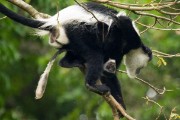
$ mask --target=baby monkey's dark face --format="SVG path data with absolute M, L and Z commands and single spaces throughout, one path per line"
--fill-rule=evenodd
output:
M 115 73 L 116 71 L 116 64 L 115 60 L 111 59 L 109 59 L 104 65 L 104 71 L 105 71 L 109 73 Z

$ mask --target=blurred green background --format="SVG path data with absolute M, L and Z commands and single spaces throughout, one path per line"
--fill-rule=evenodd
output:
M 58 61 L 63 55 L 59 56 L 50 73 L 48 84 L 43 98 L 39 100 L 35 100 L 35 90 L 40 76 L 44 70 L 49 60 L 56 50 L 48 45 L 48 37 L 42 38 L 35 36 L 31 28 L 25 27 L 22 25 L 14 22 L 7 18 L 0 20 L 0 120 L 109 120 L 113 119 L 110 107 L 106 103 L 103 98 L 87 90 L 84 85 L 84 75 L 76 68 L 69 69 L 58 67 Z M 180 114 L 180 59 L 178 58 L 165 59 L 168 65 L 158 67 L 157 64 L 158 59 L 154 57 L 147 67 L 142 72 L 139 77 L 140 77 L 159 88 L 167 87 L 165 88 L 173 91 L 166 92 L 164 95 L 158 95 L 153 98 L 156 102 L 163 106 L 163 112 L 160 116 L 159 120 L 169 119 L 172 108 L 176 107 L 176 113 Z M 136 80 L 130 79 L 124 74 L 118 73 L 118 77 L 121 82 L 124 97 L 128 113 L 139 120 L 155 120 L 160 112 L 160 108 L 154 104 L 146 104 L 146 100 L 141 97 L 145 97 L 150 89 L 145 85 Z M 174 54 L 180 52 L 180 35 L 174 31 L 159 31 L 151 29 L 141 35 L 143 42 L 151 48 L 168 53 Z M 55 14 L 58 9 L 62 9 L 67 6 L 75 4 L 73 0 L 25 0 L 41 12 L 47 13 L 51 15 Z M 7 2 L 3 2 L 6 6 L 16 12 L 25 16 L 28 16 L 28 14 Z M 153 20 L 148 18 L 143 18 L 141 22 L 145 24 L 153 23 Z M 133 19 L 138 18 L 133 13 L 129 15 Z M 150 0 L 143 0 L 142 3 L 150 2 Z M 124 64 L 119 68 L 125 70 Z M 140 26 L 137 27 L 142 31 L 144 28 Z M 0 18 L 4 17 L 1 13 Z M 122 0 L 123 3 L 126 0 Z

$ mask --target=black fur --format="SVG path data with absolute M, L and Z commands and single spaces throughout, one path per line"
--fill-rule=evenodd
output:
M 72 51 L 67 51 L 64 57 L 60 60 L 59 65 L 62 67 L 68 68 L 77 67 L 83 68 L 84 66 L 85 60 L 83 58 Z
M 109 31 L 108 30 L 108 25 L 104 23 L 98 22 L 96 24 L 88 25 L 81 23 L 74 22 L 74 25 L 73 23 L 65 25 L 66 32 L 70 42 L 71 43 L 64 47 L 66 47 L 72 51 L 76 51 L 76 58 L 79 58 L 74 60 L 75 56 L 70 60 L 69 53 L 68 51 L 67 54 L 63 59 L 63 61 L 66 61 L 66 66 L 68 61 L 71 61 L 67 64 L 71 66 L 73 60 L 76 64 L 78 60 L 79 61 L 84 61 L 84 64 L 87 64 L 86 69 L 87 73 L 86 74 L 86 86 L 91 90 L 99 94 L 104 94 L 110 91 L 117 101 L 122 104 L 125 109 L 125 106 L 120 88 L 121 88 L 117 78 L 115 74 L 102 74 L 103 68 L 103 64 L 109 60 L 109 58 L 114 59 L 116 62 L 116 67 L 118 68 L 121 62 L 123 56 L 131 50 L 134 49 L 138 48 L 143 46 L 143 45 L 137 33 L 134 29 L 132 23 L 132 22 L 128 17 L 124 16 L 116 17 L 116 21 L 111 24 Z M 88 7 L 90 9 L 103 11 L 103 8 L 105 8 L 104 12 L 105 11 L 109 12 L 107 8 L 101 5 L 97 7 L 92 5 L 96 5 L 98 4 L 86 4 Z M 95 86 L 97 79 L 101 79 L 103 86 L 96 85 Z M 118 13 L 113 10 L 112 9 L 113 12 L 109 11 L 114 14 Z M 101 39 L 102 33 L 104 36 L 103 35 L 104 40 Z M 97 31 L 102 31 L 98 33 Z M 97 9 L 92 9 L 95 8 Z M 77 26 L 78 23 L 78 28 Z
M 106 7 L 100 4 L 93 2 L 90 2 L 82 4 L 85 5 L 87 9 L 91 11 L 95 11 L 105 15 L 108 16 L 109 16 L 113 17 L 117 14 L 119 13 L 115 10 L 111 8 Z
M 110 26 L 100 21 L 91 24 L 75 20 L 68 23 L 68 22 L 63 26 L 69 40 L 69 44 L 65 45 L 59 49 L 64 49 L 67 51 L 65 56 L 60 61 L 60 66 L 69 68 L 74 67 L 85 68 L 86 79 L 85 83 L 88 89 L 101 95 L 110 92 L 119 103 L 121 103 L 125 109 L 125 105 L 123 99 L 119 82 L 117 78 L 116 74 L 111 73 L 107 73 L 103 71 L 103 65 L 110 59 L 114 59 L 116 62 L 116 69 L 120 66 L 123 56 L 133 49 L 142 48 L 145 53 L 151 58 L 152 54 L 151 50 L 142 43 L 139 36 L 133 27 L 132 22 L 130 18 L 125 16 L 116 16 L 118 12 L 114 10 L 101 5 L 96 3 L 83 3 L 90 11 L 95 11 L 103 14 L 109 17 L 114 20 Z M 18 22 L 34 28 L 38 28 L 45 23 L 40 21 L 28 19 L 11 12 L 0 3 L 0 12 L 6 15 L 12 19 Z M 103 84 L 101 85 L 95 85 L 99 78 Z M 48 28 L 44 28 L 52 32 L 56 29 L 51 30 Z

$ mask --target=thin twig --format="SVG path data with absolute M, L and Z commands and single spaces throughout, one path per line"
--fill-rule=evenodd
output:
M 159 12 L 163 14 L 172 15 L 180 15 L 180 13 L 179 12 L 175 13 L 177 12 L 170 12 L 162 10 L 156 10 Z M 170 8 L 171 8 L 171 7 L 170 6 Z
M 128 4 L 122 4 L 118 2 L 114 2 L 110 0 L 105 1 L 99 0 L 91 0 L 91 1 L 103 3 L 110 5 L 114 7 L 117 7 L 123 9 L 134 11 L 149 11 L 153 10 L 162 9 L 167 7 L 172 6 L 176 4 L 180 3 L 179 1 L 177 2 L 178 1 L 170 2 L 166 2 L 166 4 L 161 4 L 148 6 L 144 7 L 144 5 L 134 6 L 136 5 Z
M 135 21 L 137 22 L 136 23 L 142 26 L 153 29 L 157 30 L 166 31 L 180 31 L 180 29 L 176 29 L 168 28 L 170 29 L 166 28 L 159 28 L 146 25 L 140 22 Z
M 147 100 L 147 103 L 150 102 L 154 104 L 155 104 L 160 107 L 160 111 L 158 115 L 155 120 L 158 120 L 160 116 L 163 112 L 163 106 L 162 106 L 158 103 L 153 100 L 149 99 L 146 95 L 146 97 L 143 97 L 143 99 Z
M 154 55 L 158 57 L 172 58 L 173 57 L 180 57 L 180 53 L 173 54 L 169 54 L 161 52 L 156 50 L 152 50 L 153 54 Z
M 146 81 L 143 80 L 143 79 L 136 77 L 134 78 L 137 80 L 138 80 L 144 84 L 148 85 L 150 87 L 154 90 L 159 94 L 161 95 L 165 93 L 166 92 L 166 88 L 164 87 L 163 89 L 159 89 L 155 87 Z M 127 72 L 126 71 L 118 70 L 116 71 L 127 74 Z
M 142 34 L 148 30 L 149 29 L 155 26 L 158 19 L 156 18 L 155 17 L 154 23 L 149 27 L 148 27 L 144 30 L 139 33 Z
M 171 1 L 169 2 L 165 2 L 162 0 L 159 1 L 153 0 L 151 2 L 143 4 L 139 4 L 135 2 L 135 4 L 125 3 L 117 2 L 110 0 L 90 0 L 96 2 L 106 4 L 117 8 L 124 9 L 125 9 L 134 13 L 138 15 L 140 15 L 140 16 L 137 21 L 136 19 L 135 21 L 142 26 L 146 27 L 146 28 L 142 33 L 146 32 L 149 29 L 161 30 L 166 31 L 180 31 L 180 30 L 178 26 L 179 24 L 180 26 L 180 22 L 177 20 L 174 19 L 177 18 L 172 16 L 179 16 L 180 14 L 180 12 L 178 8 L 176 8 L 180 3 L 180 1 L 178 0 Z M 157 22 L 155 23 L 162 25 L 159 21 L 160 20 L 162 20 L 169 23 L 168 24 L 166 27 L 164 26 L 161 28 L 155 27 L 156 25 L 157 24 L 153 25 L 153 27 L 146 24 L 144 24 L 140 22 L 140 18 L 144 18 L 141 16 L 146 16 L 150 18 L 155 18 Z M 160 13 L 160 15 L 148 13 L 151 11 L 155 11 Z M 167 28 L 172 25 L 177 25 L 177 28 L 176 26 L 173 28 Z M 168 14 L 170 17 L 171 18 L 166 17 Z M 169 8 L 166 10 L 164 10 L 164 8 Z
M 77 4 L 83 8 L 93 16 L 97 21 L 98 23 L 99 21 L 95 15 L 82 4 L 81 4 L 76 0 L 74 0 Z
M 153 17 L 159 19 L 161 19 L 167 21 L 173 22 L 175 24 L 180 25 L 180 22 L 178 22 L 168 18 L 156 15 L 148 13 L 142 12 L 132 11 L 136 14 L 146 16 Z
M 88 12 L 95 18 L 97 22 L 100 22 L 93 12 L 88 9 L 87 7 L 86 9 L 86 5 L 85 7 L 82 3 L 81 5 L 77 0 L 74 0 L 77 4 L 83 8 Z M 104 23 L 103 25 L 103 29 L 102 32 L 103 30 L 102 35 L 102 39 L 104 42 L 105 37 L 104 32 Z

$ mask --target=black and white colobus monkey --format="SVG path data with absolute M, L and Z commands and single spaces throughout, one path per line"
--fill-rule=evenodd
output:
M 49 44 L 54 47 L 58 49 L 64 49 L 67 51 L 65 56 L 60 61 L 60 66 L 65 67 L 80 67 L 85 66 L 86 71 L 85 82 L 88 89 L 102 95 L 110 91 L 116 100 L 125 107 L 122 96 L 120 86 L 116 74 L 104 73 L 103 70 L 103 65 L 110 59 L 116 60 L 116 65 L 117 69 L 120 66 L 123 56 L 125 56 L 125 63 L 128 75 L 130 78 L 134 78 L 140 71 L 152 58 L 152 53 L 150 49 L 143 44 L 141 40 L 137 29 L 131 19 L 122 13 L 118 13 L 117 11 L 96 3 L 91 2 L 89 3 L 83 3 L 83 5 L 95 15 L 97 19 L 95 19 L 93 15 L 80 6 L 78 5 L 73 5 L 66 8 L 60 11 L 55 15 L 47 19 L 41 19 L 35 20 L 26 18 L 16 14 L 0 4 L 0 12 L 4 14 L 15 21 L 30 27 L 39 29 L 44 31 L 50 35 Z M 98 86 L 96 83 L 99 78 L 103 84 Z

